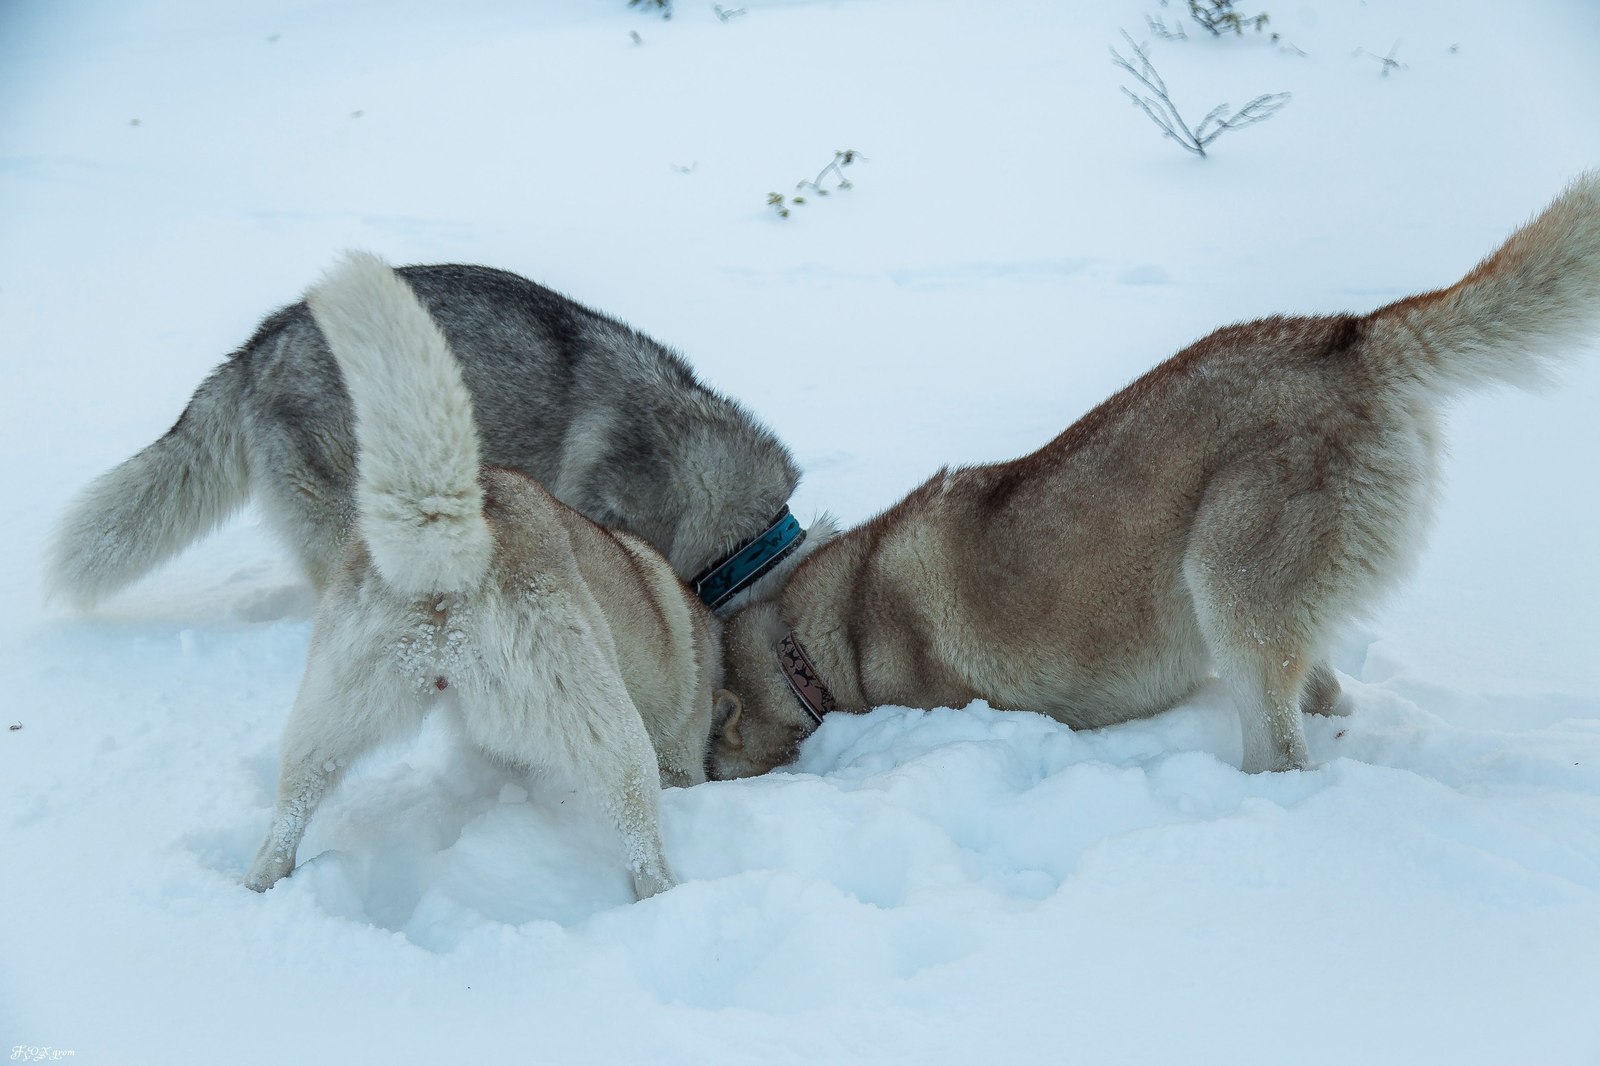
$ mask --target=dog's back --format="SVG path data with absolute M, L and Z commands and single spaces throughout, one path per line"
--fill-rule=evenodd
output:
M 485 460 L 535 476 L 559 498 L 608 527 L 633 531 L 657 548 L 686 580 L 762 531 L 789 498 L 800 476 L 783 444 L 738 405 L 702 386 L 679 355 L 630 328 L 517 275 L 474 265 L 404 267 L 398 272 L 449 340 L 476 408 Z M 351 406 L 340 371 L 309 308 L 301 302 L 267 317 L 250 340 L 206 378 L 171 431 L 92 483 L 61 518 L 51 549 L 46 580 L 52 592 L 86 608 L 137 579 L 225 520 L 252 497 L 316 586 L 326 581 L 354 515 L 355 457 Z
M 1411 566 L 1420 549 L 1439 484 L 1440 408 L 1451 394 L 1475 386 L 1536 381 L 1600 330 L 1600 171 L 1584 176 L 1459 283 L 1360 315 L 1270 319 L 1222 328 L 1166 361 L 1096 408 L 1036 453 L 1016 461 L 941 473 L 877 519 L 828 545 L 796 571 L 782 599 L 786 618 L 805 633 L 808 611 L 840 705 L 958 706 L 978 696 L 998 705 L 1045 711 L 1074 726 L 1097 726 L 1157 712 L 1175 703 L 1216 668 L 1246 710 L 1246 767 L 1258 769 L 1307 765 L 1300 709 L 1328 710 L 1339 691 L 1327 655 L 1340 625 L 1376 607 Z M 728 675 L 747 690 L 755 686 L 733 655 Z M 737 618 L 728 631 L 730 650 L 743 641 Z

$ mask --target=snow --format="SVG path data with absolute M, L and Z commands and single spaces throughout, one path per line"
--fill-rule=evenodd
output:
M 313 602 L 282 549 L 250 513 L 88 617 L 43 604 L 38 563 L 52 520 L 83 483 L 164 432 L 207 371 L 350 246 L 405 262 L 477 261 L 519 271 L 630 321 L 684 351 L 707 381 L 742 400 L 790 443 L 807 473 L 794 510 L 866 519 L 941 466 L 1028 452 L 1145 368 L 1218 325 L 1267 314 L 1356 310 L 1453 281 L 1580 170 L 1600 163 L 1600 9 L 1585 0 L 1429 5 L 1376 0 L 1262 1 L 1286 49 L 1264 38 L 1152 40 L 1144 15 L 1180 20 L 1182 4 L 1037 0 L 748 0 L 730 21 L 688 2 L 667 22 L 613 0 L 398 2 L 14 0 L 0 8 L 0 344 L 5 380 L 0 669 L 9 682 L 0 759 L 0 1047 L 102 1063 L 340 1061 L 722 1062 L 1593 1063 L 1600 1060 L 1600 589 L 1592 460 L 1600 451 L 1600 346 L 1546 394 L 1486 393 L 1452 410 L 1449 483 L 1424 564 L 1381 614 L 1350 633 L 1337 660 L 1354 714 L 1308 724 L 1316 771 L 1246 777 L 1226 697 L 1211 689 L 1159 718 L 1077 735 L 1037 715 L 970 708 L 833 716 L 784 772 L 664 794 L 666 852 L 684 884 L 636 905 L 603 818 L 568 781 L 529 781 L 457 747 L 439 727 L 358 767 L 312 822 L 296 875 L 260 897 L 238 885 L 268 823 L 281 728 L 303 665 Z M 1108 53 L 1122 27 L 1142 41 L 1189 117 L 1269 91 L 1295 94 L 1278 116 L 1187 157 L 1128 105 Z M 763 202 L 849 148 L 853 187 L 778 217 Z

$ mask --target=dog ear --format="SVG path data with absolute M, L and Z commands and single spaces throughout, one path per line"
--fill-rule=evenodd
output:
M 738 696 L 726 689 L 719 689 L 714 694 L 713 733 L 720 745 L 737 750 L 743 748 L 743 742 L 738 727 L 742 712 L 742 703 Z

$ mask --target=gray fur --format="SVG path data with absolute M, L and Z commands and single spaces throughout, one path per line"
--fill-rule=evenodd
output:
M 700 385 L 681 357 L 644 335 L 517 275 L 477 265 L 409 266 L 398 271 L 428 308 L 458 358 L 476 413 L 484 462 L 531 475 L 563 501 L 602 525 L 634 533 L 661 551 L 681 578 L 689 578 L 764 529 L 798 485 L 798 471 L 783 444 L 739 405 Z M 208 533 L 253 495 L 317 589 L 326 586 L 353 518 L 356 457 L 350 400 L 325 339 L 303 301 L 278 311 L 198 389 L 180 420 L 167 434 L 91 484 L 61 519 L 48 563 L 47 585 L 80 607 L 90 607 Z M 723 608 L 749 601 L 748 592 Z
M 713 696 L 721 671 L 718 622 L 655 551 L 636 537 L 602 529 L 517 472 L 481 468 L 471 404 L 454 357 L 413 293 L 379 259 L 352 255 L 315 290 L 312 299 L 356 394 L 360 441 L 358 518 L 319 603 L 304 678 L 285 732 L 277 802 L 269 829 L 245 883 L 260 892 L 291 872 L 309 819 L 352 762 L 387 739 L 413 733 L 427 713 L 442 709 L 475 746 L 517 766 L 564 768 L 599 796 L 622 838 L 636 894 L 642 899 L 675 883 L 659 835 L 659 786 L 703 782 Z

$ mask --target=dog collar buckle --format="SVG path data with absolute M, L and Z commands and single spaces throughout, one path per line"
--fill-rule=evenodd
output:
M 777 645 L 778 660 L 786 682 L 803 707 L 820 727 L 824 714 L 837 709 L 836 700 L 821 679 L 819 673 L 794 632 L 790 631 Z
M 716 609 L 769 571 L 805 540 L 806 532 L 785 505 L 768 529 L 709 568 L 691 582 L 692 588 L 708 607 Z

